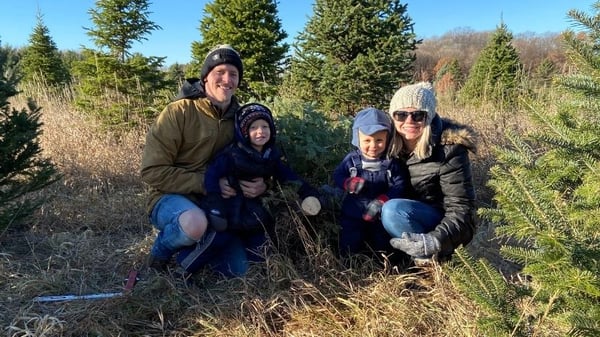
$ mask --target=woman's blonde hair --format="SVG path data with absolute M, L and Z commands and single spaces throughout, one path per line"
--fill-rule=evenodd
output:
M 431 123 L 429 123 L 423 127 L 423 132 L 420 137 L 413 152 L 417 159 L 421 160 L 430 156 L 432 148 L 431 129 Z M 396 129 L 394 130 L 391 142 L 391 146 L 389 148 L 389 155 L 392 157 L 398 157 L 404 153 L 403 139 Z
M 432 139 L 431 123 L 437 114 L 436 111 L 436 99 L 434 93 L 433 86 L 428 82 L 420 82 L 415 84 L 404 86 L 397 90 L 390 101 L 389 114 L 393 119 L 393 113 L 399 109 L 410 107 L 427 112 L 427 116 L 424 122 L 423 131 L 413 152 L 418 159 L 423 159 L 431 155 Z M 393 136 L 389 152 L 390 156 L 396 157 L 404 152 L 402 135 L 401 137 L 396 129 Z

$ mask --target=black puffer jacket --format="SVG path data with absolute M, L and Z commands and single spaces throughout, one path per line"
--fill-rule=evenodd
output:
M 465 245 L 470 242 L 474 234 L 476 226 L 476 218 L 475 191 L 473 186 L 471 165 L 468 152 L 476 153 L 475 132 L 466 126 L 458 124 L 453 121 L 436 116 L 431 123 L 434 143 L 430 156 L 422 160 L 416 159 L 414 155 L 401 158 L 405 161 L 410 173 L 410 198 L 424 202 L 444 211 L 444 217 L 431 233 L 441 241 L 442 255 L 449 255 L 461 244 Z

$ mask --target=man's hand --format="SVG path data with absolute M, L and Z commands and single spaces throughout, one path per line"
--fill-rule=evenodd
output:
M 224 198 L 229 198 L 234 197 L 237 193 L 235 189 L 229 184 L 227 177 L 224 177 L 219 179 L 219 184 L 221 192 L 221 196 Z
M 413 257 L 430 257 L 433 255 L 438 253 L 441 249 L 441 245 L 438 239 L 432 235 L 427 233 L 426 234 L 416 233 L 407 233 L 403 233 L 401 238 L 394 238 L 390 240 L 390 244 L 396 249 L 401 250 Z
M 263 194 L 267 189 L 267 185 L 262 177 L 258 177 L 251 180 L 241 180 L 239 181 L 244 197 L 249 198 L 254 198 L 259 196 Z

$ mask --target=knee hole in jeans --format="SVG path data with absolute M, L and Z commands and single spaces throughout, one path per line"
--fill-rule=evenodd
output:
M 204 213 L 201 209 L 192 209 L 184 212 L 179 216 L 178 220 L 180 227 L 185 234 L 189 237 L 195 241 L 200 240 L 206 231 L 208 222 L 206 217 Z

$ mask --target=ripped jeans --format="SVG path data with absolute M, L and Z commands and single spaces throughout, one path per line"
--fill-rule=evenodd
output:
M 158 259 L 168 260 L 176 253 L 178 253 L 177 260 L 187 272 L 194 272 L 205 266 L 211 267 L 214 271 L 219 272 L 228 277 L 235 277 L 242 276 L 247 272 L 250 262 L 262 261 L 263 257 L 259 253 L 267 241 L 265 233 L 258 233 L 251 235 L 239 235 L 228 232 L 215 232 L 209 228 L 197 242 L 186 235 L 181 228 L 178 217 L 185 211 L 200 207 L 182 195 L 176 194 L 166 194 L 156 203 L 150 217 L 150 222 L 160 231 L 151 250 L 151 254 Z
M 150 221 L 159 231 L 158 235 L 151 249 L 151 253 L 156 259 L 163 260 L 169 260 L 175 252 L 184 247 L 193 245 L 197 242 L 184 233 L 179 222 L 180 215 L 187 210 L 199 208 L 195 203 L 183 196 L 178 194 L 166 194 L 161 197 L 154 207 L 150 216 Z

